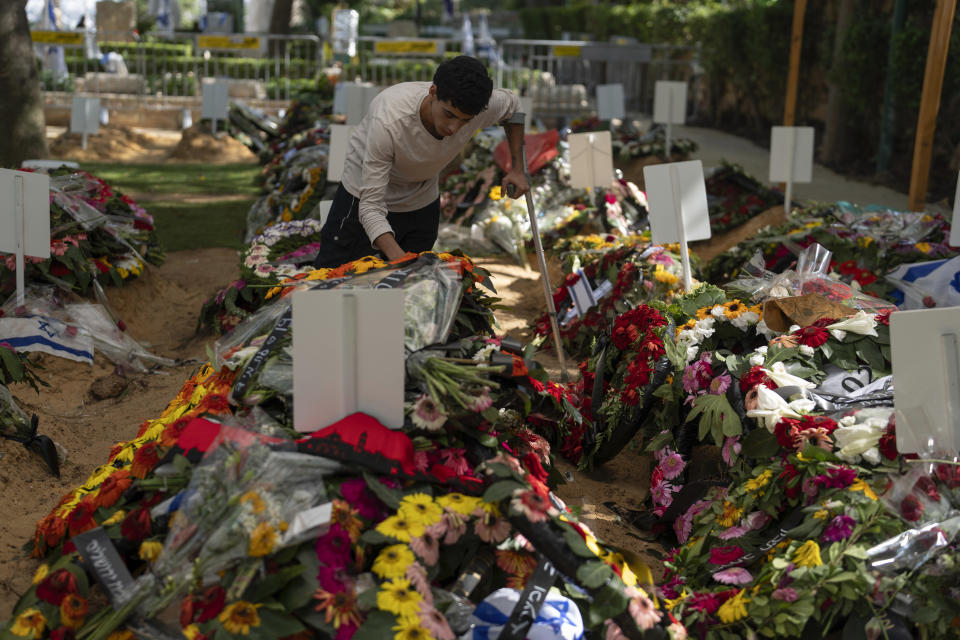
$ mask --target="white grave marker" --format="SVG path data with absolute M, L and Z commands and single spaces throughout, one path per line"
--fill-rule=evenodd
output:
M 202 117 L 205 119 L 210 119 L 212 123 L 212 131 L 215 135 L 217 128 L 217 120 L 226 120 L 228 111 L 229 99 L 229 85 L 227 81 L 221 80 L 202 84 Z
M 814 127 L 790 127 L 776 126 L 771 129 L 770 182 L 786 182 L 784 211 L 786 215 L 790 215 L 792 195 L 792 186 L 794 182 L 811 182 L 812 178 L 814 143 Z
M 318 214 L 318 218 L 320 222 L 321 226 L 325 224 L 328 217 L 333 201 L 331 200 L 322 200 L 317 204 Z
M 624 89 L 622 84 L 616 84 L 598 85 L 596 89 L 596 98 L 598 118 L 602 121 L 607 121 L 615 119 L 624 119 L 625 115 L 625 108 Z
M 80 96 L 74 96 L 72 103 L 71 113 L 70 128 L 71 133 L 80 133 L 82 137 L 82 149 L 87 149 L 87 135 L 95 135 L 99 133 L 100 119 L 100 102 L 99 98 L 86 97 Z
M 687 96 L 687 82 L 657 81 L 655 85 L 654 108 L 653 122 L 666 125 L 665 148 L 665 157 L 670 159 L 672 143 L 672 124 L 685 124 Z
M 607 186 L 612 182 L 614 175 L 611 136 L 609 131 L 574 134 L 568 135 L 571 169 L 571 187 L 576 188 L 592 188 L 598 186 Z
M 21 168 L 38 170 L 45 172 L 65 166 L 71 169 L 79 169 L 79 165 L 76 161 L 49 159 L 28 159 L 21 162 Z
M 692 286 L 692 277 L 686 242 L 711 238 L 708 206 L 702 164 L 700 160 L 654 165 L 644 167 L 644 177 L 647 193 L 652 242 L 656 244 L 680 243 L 685 290 L 689 291 Z
M 951 231 L 949 241 L 950 246 L 960 246 L 960 174 L 958 174 L 958 180 L 955 195 Z
M 352 125 L 359 124 L 366 114 L 373 99 L 379 92 L 378 88 L 369 84 L 352 84 L 347 86 L 345 93 L 345 103 L 346 125 Z
M 525 114 L 524 125 L 524 131 L 528 133 L 531 129 L 533 121 L 533 99 L 530 97 L 520 97 L 520 111 Z
M 357 289 L 303 291 L 293 294 L 294 426 L 297 431 L 308 432 L 325 427 L 355 412 L 362 412 L 375 418 L 389 428 L 400 428 L 404 419 L 404 334 L 403 313 L 404 293 L 403 289 L 358 290 Z
M 33 257 L 50 258 L 50 247 L 49 178 L 46 174 L 0 169 L 0 252 L 16 254 L 16 286 L 17 304 L 22 306 L 24 299 L 24 256 L 29 255 Z
M 897 448 L 900 453 L 943 453 L 953 456 L 960 450 L 960 307 L 894 312 L 890 318 L 891 362 L 893 366 Z
M 330 145 L 328 157 L 327 179 L 333 182 L 339 182 L 343 174 L 343 172 L 349 139 L 355 125 L 331 125 Z

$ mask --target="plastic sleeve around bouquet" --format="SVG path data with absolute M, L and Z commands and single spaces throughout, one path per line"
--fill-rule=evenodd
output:
M 933 522 L 924 526 L 908 530 L 866 550 L 870 568 L 885 573 L 896 573 L 916 570 L 937 554 L 947 549 L 960 531 L 960 514 L 939 522 Z
M 255 339 L 261 336 L 265 338 L 278 319 L 290 310 L 291 302 L 289 296 L 268 305 L 263 306 L 229 333 L 223 336 L 215 342 L 214 349 L 215 367 L 219 368 L 228 364 L 232 359 L 237 357 L 240 350 L 246 347 L 256 349 Z

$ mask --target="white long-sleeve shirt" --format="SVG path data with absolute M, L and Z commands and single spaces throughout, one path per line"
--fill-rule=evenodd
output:
M 420 106 L 429 93 L 431 82 L 406 82 L 389 87 L 374 98 L 366 115 L 353 131 L 350 136 L 341 183 L 347 191 L 360 199 L 359 219 L 371 242 L 381 235 L 392 231 L 386 217 L 388 212 L 406 212 L 421 209 L 438 198 L 438 174 L 466 145 L 477 130 L 505 121 L 520 107 L 519 99 L 511 92 L 499 89 L 493 91 L 487 109 L 476 115 L 453 135 L 437 140 L 424 126 L 420 118 Z

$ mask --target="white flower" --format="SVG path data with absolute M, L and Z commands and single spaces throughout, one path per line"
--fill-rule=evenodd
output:
M 756 324 L 760 318 L 758 314 L 752 311 L 746 311 L 730 321 L 732 325 L 742 331 L 746 331 L 750 326 Z
M 473 355 L 472 360 L 480 362 L 486 362 L 488 358 L 491 353 L 497 350 L 496 345 L 492 344 L 488 344 Z
M 876 448 L 883 431 L 883 426 L 866 423 L 861 423 L 849 426 L 840 426 L 832 433 L 836 447 L 836 454 L 845 461 L 854 462 L 858 461 L 859 457 L 871 449 Z
M 815 352 L 814 348 L 806 345 L 800 345 L 799 350 L 800 354 L 804 356 L 809 357 L 813 356 Z
M 788 402 L 775 392 L 761 384 L 757 386 L 758 398 L 758 408 L 747 412 L 748 417 L 762 418 L 767 429 L 772 432 L 780 420 L 785 417 L 792 418 L 801 418 L 801 412 L 809 412 L 816 406 L 812 400 L 802 398 Z
M 878 447 L 874 447 L 869 449 L 862 454 L 862 456 L 865 460 L 871 464 L 876 465 L 880 464 L 880 453 Z
M 712 309 L 710 313 L 714 318 L 721 319 L 725 318 L 725 308 L 721 305 L 717 305 Z
M 856 416 L 848 415 L 849 416 L 844 416 L 838 421 L 840 425 L 847 426 L 851 426 L 857 422 Z
M 699 346 L 692 346 L 687 348 L 686 357 L 686 362 L 688 364 L 698 357 L 699 350 Z
M 244 261 L 245 266 L 250 268 L 254 268 L 263 263 L 266 262 L 266 258 L 259 255 L 251 255 L 253 254 L 247 256 Z
M 773 364 L 769 370 L 765 369 L 763 370 L 779 387 L 790 386 L 797 386 L 806 389 L 811 389 L 817 386 L 813 383 L 788 373 L 783 362 L 778 362 Z
M 275 271 L 276 269 L 275 267 L 269 264 L 260 264 L 255 268 L 255 272 L 259 275 L 267 275 Z
M 795 324 L 791 325 L 787 331 L 787 333 L 793 333 L 801 329 L 800 325 Z
M 447 420 L 447 416 L 442 407 L 435 402 L 429 394 L 424 394 L 419 397 L 414 406 L 411 416 L 412 422 L 417 426 L 430 431 L 436 431 L 442 428 Z
M 777 333 L 769 328 L 766 324 L 762 317 L 758 322 L 756 326 L 756 331 L 757 335 L 761 335 L 768 340 L 774 337 Z
M 877 323 L 874 315 L 861 310 L 855 314 L 840 321 L 827 326 L 826 328 L 832 330 L 840 330 L 848 332 L 877 337 L 878 335 L 875 329 Z
M 714 327 L 716 320 L 712 317 L 708 317 L 702 320 L 698 320 L 693 330 L 695 336 L 697 337 L 698 341 L 702 341 L 703 339 L 711 337 L 715 331 Z
M 756 352 L 750 356 L 749 361 L 752 366 L 760 366 L 764 364 L 765 359 L 763 354 L 757 353 Z

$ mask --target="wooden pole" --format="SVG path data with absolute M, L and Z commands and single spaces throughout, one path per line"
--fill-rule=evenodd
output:
M 909 208 L 913 211 L 922 211 L 925 207 L 931 162 L 933 142 L 952 27 L 957 0 L 938 0 L 933 19 L 916 133 L 909 197 Z
M 789 69 L 788 73 L 783 122 L 783 126 L 794 126 L 795 121 L 799 76 L 799 72 L 803 35 L 803 26 L 807 0 L 795 0 L 790 52 Z

